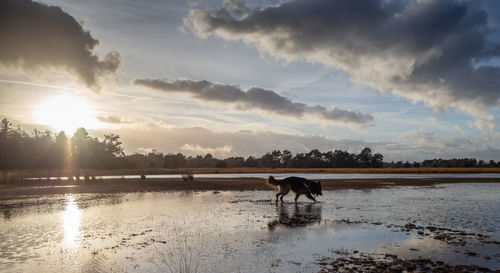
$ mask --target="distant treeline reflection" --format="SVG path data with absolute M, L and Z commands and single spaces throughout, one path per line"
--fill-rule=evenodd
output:
M 370 168 L 393 167 L 500 167 L 500 163 L 491 160 L 487 163 L 481 160 L 467 158 L 444 160 L 440 159 L 428 160 L 421 162 L 398 162 L 384 163 L 382 154 L 372 152 L 370 148 L 363 148 L 358 155 L 340 150 L 324 152 L 314 149 L 307 153 L 298 153 L 294 155 L 288 150 L 281 151 L 277 150 L 267 153 L 260 157 L 231 157 L 224 159 L 217 159 L 210 154 L 194 156 L 187 156 L 180 153 L 174 154 L 170 153 L 166 154 L 155 152 L 144 154 L 137 153 L 129 155 L 124 154 L 122 144 L 118 135 L 108 134 L 102 139 L 90 137 L 87 131 L 83 128 L 79 128 L 70 139 L 63 131 L 57 134 L 47 130 L 42 132 L 36 129 L 30 134 L 14 126 L 6 119 L 2 119 L 0 126 L 0 169 L 60 169 L 69 167 L 87 169 L 118 169 L 123 168 L 132 169 L 159 168 L 244 167 L 279 168 Z

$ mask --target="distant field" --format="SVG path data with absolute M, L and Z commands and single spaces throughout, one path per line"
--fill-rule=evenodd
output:
M 0 172 L 0 181 L 5 181 L 14 180 L 18 178 L 37 177 L 45 178 L 46 177 L 53 177 L 74 176 L 78 175 L 82 176 L 87 175 L 91 176 L 112 175 L 138 175 L 143 174 L 147 175 L 156 174 L 201 174 L 224 173 L 377 173 L 386 174 L 390 173 L 399 174 L 409 174 L 420 173 L 424 174 L 435 173 L 500 173 L 500 168 L 181 168 L 175 169 L 155 168 L 153 169 L 128 169 L 106 170 L 68 170 L 51 169 L 35 170 L 18 170 L 4 171 Z

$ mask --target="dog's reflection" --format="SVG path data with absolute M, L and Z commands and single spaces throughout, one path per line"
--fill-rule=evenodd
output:
M 268 228 L 271 230 L 275 228 L 280 225 L 291 228 L 296 227 L 302 227 L 316 223 L 320 223 L 322 218 L 321 213 L 321 204 L 315 203 L 303 205 L 295 204 L 289 206 L 288 204 L 283 204 L 277 205 L 277 212 L 278 216 L 275 220 L 268 222 Z M 289 215 L 292 210 L 293 212 L 292 216 Z
M 3 211 L 4 218 L 7 220 L 10 220 L 11 218 L 11 213 L 10 209 L 7 209 Z

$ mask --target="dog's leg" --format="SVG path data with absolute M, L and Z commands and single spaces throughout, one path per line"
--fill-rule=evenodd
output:
M 289 193 L 290 189 L 291 188 L 285 187 L 283 188 L 282 188 L 280 192 L 281 194 L 281 195 L 280 199 L 282 203 L 284 202 L 283 199 L 283 197 Z
M 312 196 L 310 192 L 306 193 L 306 195 L 307 197 L 315 202 L 317 202 L 317 200 Z
M 276 194 L 276 198 L 275 203 L 278 203 L 278 199 L 280 194 L 282 193 L 280 192 Z
M 283 197 L 287 194 L 288 194 L 289 191 L 285 191 L 287 192 L 282 193 L 280 199 L 282 203 L 284 202 Z
M 296 193 L 295 199 L 294 200 L 296 204 L 297 202 L 297 201 L 301 194 L 300 193 Z

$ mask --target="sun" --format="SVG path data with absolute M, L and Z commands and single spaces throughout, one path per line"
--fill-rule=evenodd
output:
M 65 95 L 59 95 L 50 98 L 38 105 L 33 113 L 33 115 L 38 123 L 50 126 L 59 132 L 60 131 L 64 131 L 67 135 L 72 135 L 78 128 L 83 127 L 87 129 L 97 128 L 98 122 L 96 117 L 88 103 L 84 100 L 77 97 Z

